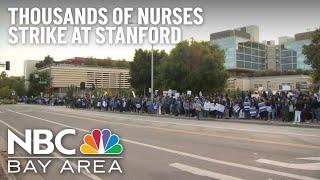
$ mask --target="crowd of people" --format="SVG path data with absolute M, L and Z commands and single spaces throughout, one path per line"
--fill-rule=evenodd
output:
M 214 94 L 210 96 L 195 96 L 183 94 L 178 96 L 173 94 L 164 96 L 156 96 L 153 100 L 144 96 L 127 97 L 121 96 L 107 96 L 96 97 L 92 96 L 78 97 L 65 97 L 61 98 L 57 97 L 53 98 L 35 97 L 28 98 L 28 97 L 21 98 L 20 101 L 25 103 L 49 105 L 53 106 L 57 105 L 64 106 L 68 108 L 87 109 L 93 109 L 103 111 L 132 112 L 141 113 L 145 113 L 161 115 L 167 115 L 193 117 L 198 119 L 207 118 L 225 118 L 248 119 L 259 119 L 269 121 L 281 120 L 280 121 L 297 123 L 304 122 L 313 122 L 318 123 L 320 120 L 320 98 L 319 94 L 313 94 L 291 93 L 279 92 L 275 94 L 250 94 L 246 96 L 240 96 L 232 98 L 227 95 Z

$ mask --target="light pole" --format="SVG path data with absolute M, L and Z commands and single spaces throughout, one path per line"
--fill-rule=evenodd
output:
M 153 43 L 151 43 L 151 88 L 150 86 L 151 92 L 151 99 L 153 102 L 154 96 L 154 58 L 153 47 Z M 137 23 L 133 22 L 129 22 L 129 25 L 137 25 Z M 152 39 L 154 36 L 153 31 L 152 33 Z
M 154 94 L 154 81 L 153 83 L 154 79 L 154 59 L 153 48 L 153 44 L 151 44 L 151 99 L 153 102 Z

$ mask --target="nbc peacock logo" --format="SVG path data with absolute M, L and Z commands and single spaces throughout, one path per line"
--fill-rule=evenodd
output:
M 102 131 L 99 129 L 95 129 L 93 130 L 92 130 L 91 134 L 86 134 L 83 139 L 84 143 L 80 146 L 80 150 L 82 154 L 107 154 L 118 155 L 122 153 L 123 149 L 122 145 L 119 142 L 120 137 L 116 134 L 112 134 L 110 130 L 108 129 L 103 129 Z

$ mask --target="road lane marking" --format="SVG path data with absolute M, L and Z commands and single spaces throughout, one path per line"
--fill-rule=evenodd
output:
M 183 123 L 168 121 L 163 122 L 165 121 L 149 120 L 135 118 L 135 119 L 128 117 L 110 116 L 109 114 L 115 115 L 113 113 L 103 112 L 108 114 L 107 118 L 108 117 L 117 118 L 127 120 L 137 121 L 152 122 L 162 124 L 169 124 L 186 126 L 199 127 L 209 128 L 216 129 L 221 129 L 230 130 L 243 131 L 261 133 L 271 134 L 280 135 L 288 135 L 299 136 L 312 137 L 316 137 L 320 138 L 320 136 L 318 135 L 309 134 L 295 133 L 276 132 L 272 131 L 267 131 L 250 129 L 242 128 L 232 128 L 216 126 L 200 124 L 187 123 Z M 141 117 L 145 118 L 146 117 L 136 115 L 120 114 L 118 115 L 134 116 Z M 103 118 L 106 118 L 106 116 L 100 115 L 95 115 L 95 116 Z M 166 119 L 168 119 L 164 117 L 158 117 L 156 118 Z M 60 112 L 67 112 L 65 111 L 57 110 Z M 147 117 L 150 118 L 154 119 L 154 117 Z M 54 112 L 49 112 L 45 111 L 48 113 L 52 113 Z M 75 112 L 73 111 L 66 111 L 69 112 Z M 82 114 L 85 112 L 81 112 Z M 76 115 L 73 113 L 72 113 L 72 114 Z
M 123 138 L 120 139 L 123 141 L 129 143 L 162 151 L 166 152 L 196 159 L 205 161 L 224 165 L 239 168 L 265 173 L 267 173 L 291 178 L 305 180 L 319 180 L 319 179 L 311 177 L 295 174 L 288 173 L 274 170 L 261 168 L 253 166 L 236 163 L 225 161 L 215 159 L 207 157 L 189 153 L 184 152 L 166 148 L 158 146 L 148 144 Z M 73 128 L 86 133 L 91 132 L 91 131 L 84 129 L 57 122 L 38 117 L 10 110 L 10 112 L 11 112 L 22 115 L 23 116 L 29 117 L 43 121 L 53 124 L 63 126 L 61 127 Z
M 267 159 L 258 159 L 257 162 L 271 165 L 281 167 L 289 168 L 293 169 L 310 170 L 320 170 L 320 163 L 289 163 L 278 161 L 271 160 Z
M 83 174 L 89 178 L 93 180 L 103 180 L 97 176 L 86 171 L 81 171 L 82 175 Z M 8 124 L 2 120 L 0 120 L 0 123 L 4 124 L 6 126 L 20 135 L 20 136 L 25 137 L 25 135 L 21 132 L 12 126 Z M 67 160 L 63 157 L 62 157 L 58 154 L 54 152 L 51 154 L 56 158 L 60 159 L 61 160 Z M 77 165 L 75 163 L 71 162 L 70 161 L 71 166 L 75 169 L 77 168 Z
M 320 161 L 320 157 L 305 157 L 303 158 L 296 158 L 298 159 L 311 160 L 316 161 Z
M 169 164 L 169 166 L 176 168 L 182 171 L 188 172 L 195 175 L 203 176 L 212 178 L 216 179 L 225 180 L 245 180 L 240 178 L 239 178 L 222 174 L 206 170 L 202 169 L 187 165 L 179 163 L 171 163 L 173 164 Z
M 320 149 L 320 146 L 312 145 L 299 144 L 286 142 L 280 142 L 272 140 L 267 140 L 257 139 L 251 138 L 239 137 L 224 135 L 211 134 L 205 133 L 201 133 L 177 129 L 171 129 L 159 127 L 144 125 L 132 124 L 117 122 L 113 122 L 85 117 L 71 115 L 54 113 L 49 113 L 61 116 L 74 118 L 87 120 L 90 121 L 103 122 L 101 123 L 121 125 L 140 128 L 145 128 L 159 130 L 169 132 L 177 133 L 181 133 L 191 135 L 195 135 L 211 137 L 222 138 L 235 140 L 239 140 L 266 144 L 274 144 L 279 145 L 296 147 L 303 148 L 316 149 Z
M 67 159 L 122 159 L 123 157 L 112 156 L 108 157 L 102 156 L 71 156 L 73 157 L 65 156 L 54 157 L 50 156 L 31 156 L 33 157 L 25 156 L 8 156 L 9 159 L 62 159 L 60 158 Z

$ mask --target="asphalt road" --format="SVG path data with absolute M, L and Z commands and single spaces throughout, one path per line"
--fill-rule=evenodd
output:
M 305 180 L 320 179 L 320 129 L 277 126 L 224 122 L 177 119 L 162 117 L 152 117 L 126 114 L 67 109 L 63 107 L 53 107 L 29 105 L 13 105 L 9 106 L 0 106 L 0 149 L 6 149 L 7 131 L 8 127 L 18 134 L 24 135 L 24 129 L 49 129 L 56 133 L 63 129 L 70 128 L 76 128 L 77 136 L 67 136 L 64 140 L 64 144 L 68 147 L 79 147 L 83 142 L 83 136 L 96 128 L 102 129 L 107 128 L 120 136 L 120 142 L 124 148 L 121 158 L 117 159 L 121 166 L 123 173 L 99 174 L 92 174 L 94 168 L 89 166 L 89 172 L 72 173 L 68 172 L 59 175 L 59 169 L 67 158 L 57 152 L 51 156 L 56 161 L 48 168 L 47 173 L 35 174 L 31 172 L 24 174 L 16 174 L 17 179 L 53 179 L 66 180 L 75 179 L 79 180 L 86 179 L 123 179 L 144 180 L 155 179 L 159 180 L 174 179 L 181 179 L 185 180 L 192 179 L 200 180 L 205 179 L 250 179 L 254 180 L 263 179 L 301 179 Z M 18 148 L 18 153 L 13 156 L 29 157 L 24 150 Z M 106 171 L 108 171 L 113 159 L 106 159 Z M 77 159 L 70 159 L 70 162 L 77 163 Z M 77 156 L 82 156 L 77 149 Z M 27 162 L 28 158 L 22 159 Z M 32 160 L 36 162 L 37 158 Z

